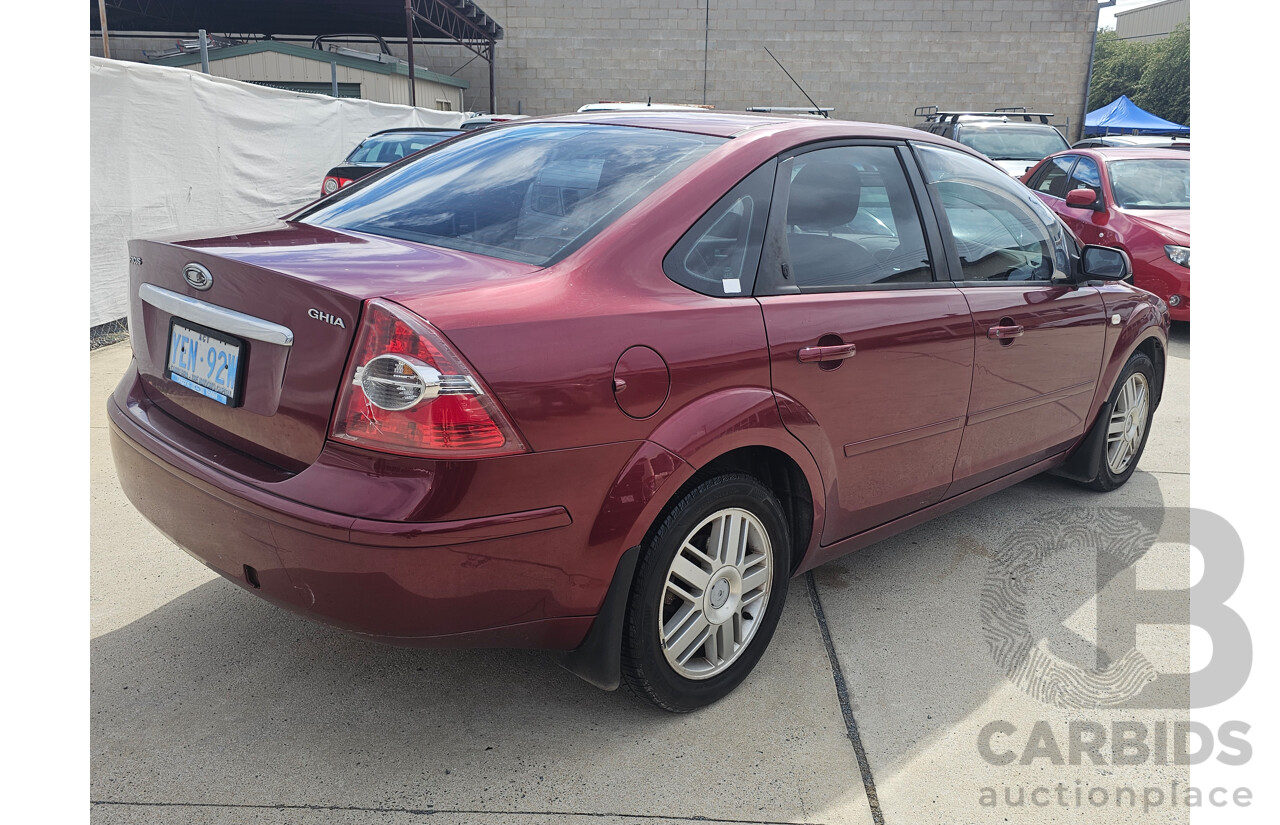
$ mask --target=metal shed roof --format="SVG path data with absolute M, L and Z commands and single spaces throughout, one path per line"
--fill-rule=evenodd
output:
M 276 41 L 261 41 L 222 48 L 208 52 L 209 62 L 267 51 L 328 64 L 333 63 L 355 69 L 382 74 L 396 74 L 408 77 L 407 67 L 403 62 L 387 63 L 362 59 Z M 416 66 L 415 75 L 418 79 L 431 81 L 443 85 L 466 89 L 470 87 L 467 81 L 430 71 Z M 181 67 L 200 64 L 202 57 L 197 53 L 151 60 L 158 65 Z
M 204 0 L 105 0 L 108 27 L 113 31 L 164 32 L 192 32 L 202 29 L 212 32 L 262 35 L 297 34 L 363 33 L 395 38 L 405 37 L 405 0 Z M 431 38 L 501 40 L 503 28 L 471 0 L 413 0 L 413 8 L 420 16 L 415 38 Z M 90 0 L 91 29 L 101 29 L 97 0 Z

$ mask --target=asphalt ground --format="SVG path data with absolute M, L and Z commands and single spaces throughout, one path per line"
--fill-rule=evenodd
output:
M 401 649 L 372 643 L 293 616 L 222 580 L 171 544 L 132 509 L 114 480 L 104 402 L 130 359 L 127 341 L 91 352 L 91 817 L 95 823 L 478 823 L 784 823 L 1187 822 L 1188 771 L 1172 745 L 1188 717 L 1185 683 L 1173 675 L 1191 670 L 1187 623 L 1142 624 L 1144 591 L 1186 589 L 1192 570 L 1185 517 L 1189 501 L 1189 330 L 1184 324 L 1172 333 L 1164 397 L 1138 470 L 1125 488 L 1101 495 L 1047 475 L 1033 479 L 793 580 L 784 615 L 769 650 L 747 682 L 727 699 L 698 713 L 676 716 L 654 710 L 623 692 L 601 692 L 558 667 L 550 654 L 534 651 Z

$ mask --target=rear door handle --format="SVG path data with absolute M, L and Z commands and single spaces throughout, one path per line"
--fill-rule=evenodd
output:
M 811 346 L 802 348 L 798 354 L 799 361 L 804 363 L 837 361 L 849 358 L 856 354 L 856 344 L 841 344 L 828 346 Z
M 1023 336 L 1024 328 L 1022 325 L 1008 325 L 1006 326 L 995 326 L 988 329 L 987 336 L 990 339 L 1006 340 Z

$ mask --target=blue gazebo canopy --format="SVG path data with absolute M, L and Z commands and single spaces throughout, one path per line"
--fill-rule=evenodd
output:
M 1126 96 L 1122 95 L 1114 101 L 1106 106 L 1086 114 L 1084 135 L 1089 136 L 1113 134 L 1146 134 L 1185 135 L 1190 133 L 1189 127 L 1162 119 L 1140 108 Z

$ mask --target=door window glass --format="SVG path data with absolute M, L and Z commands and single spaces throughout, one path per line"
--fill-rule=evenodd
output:
M 1038 192 L 1058 198 L 1064 199 L 1069 188 L 1067 184 L 1071 167 L 1077 157 L 1073 155 L 1069 155 L 1050 159 L 1038 172 L 1030 184 L 1031 188 Z
M 1061 225 L 1054 214 L 1026 187 L 991 165 L 961 152 L 918 144 L 926 178 L 940 199 L 959 258 L 962 280 L 984 282 L 1049 281 L 1056 273 L 1066 276 L 1069 267 L 1066 242 Z
M 916 205 L 896 150 L 887 146 L 841 146 L 817 150 L 796 156 L 783 167 L 790 176 L 785 216 L 788 275 L 802 292 L 832 291 L 876 284 L 909 284 L 933 281 L 932 270 Z
M 1101 184 L 1098 166 L 1092 159 L 1085 157 L 1080 157 L 1079 161 L 1072 173 L 1067 191 L 1085 188 L 1092 190 L 1097 195 L 1101 195 Z

